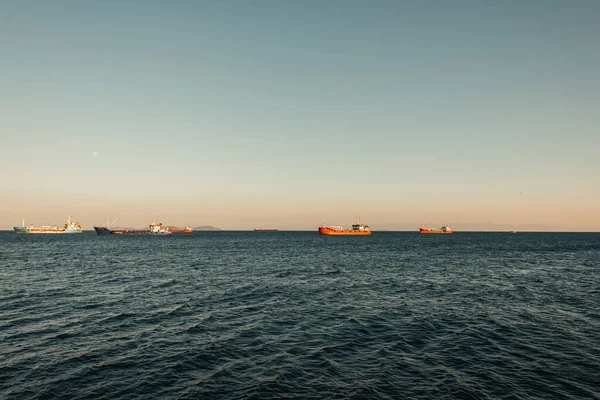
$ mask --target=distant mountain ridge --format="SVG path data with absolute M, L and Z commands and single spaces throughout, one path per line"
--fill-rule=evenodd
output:
M 198 226 L 191 228 L 195 231 L 219 231 L 223 229 L 217 227 L 211 226 Z

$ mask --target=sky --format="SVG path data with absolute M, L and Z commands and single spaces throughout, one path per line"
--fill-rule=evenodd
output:
M 156 219 L 168 225 L 212 225 L 226 230 L 269 226 L 284 229 L 316 229 L 320 224 L 351 225 L 357 215 L 373 229 L 417 229 L 422 225 L 460 224 L 475 229 L 509 229 L 600 231 L 600 23 L 600 2 L 539 0 L 473 1 L 312 1 L 249 0 L 245 1 L 61 1 L 0 1 L 0 229 L 10 229 L 24 218 L 28 224 L 62 224 L 70 214 L 88 230 L 118 216 L 120 225 L 142 227 Z

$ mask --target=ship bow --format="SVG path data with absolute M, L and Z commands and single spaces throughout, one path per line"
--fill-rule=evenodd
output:
M 104 227 L 94 227 L 94 229 L 98 235 L 109 235 L 112 233 L 108 228 Z

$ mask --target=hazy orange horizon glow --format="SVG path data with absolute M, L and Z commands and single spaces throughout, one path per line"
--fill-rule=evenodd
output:
M 104 225 L 108 217 L 112 220 L 118 217 L 117 226 L 144 227 L 155 219 L 166 225 L 183 226 L 187 224 L 191 226 L 211 225 L 226 230 L 243 230 L 258 227 L 273 227 L 289 230 L 312 230 L 323 224 L 350 225 L 358 216 L 373 229 L 412 230 L 426 224 L 430 225 L 457 224 L 465 225 L 471 230 L 503 230 L 510 226 L 538 225 L 524 230 L 599 231 L 600 217 L 592 196 L 587 196 L 591 201 L 574 201 L 570 205 L 565 198 L 553 198 L 544 202 L 538 198 L 525 200 L 522 196 L 512 202 L 501 198 L 466 198 L 461 202 L 459 198 L 400 198 L 395 201 L 389 197 L 369 196 L 357 199 L 347 199 L 324 195 L 313 199 L 281 195 L 277 196 L 246 196 L 236 202 L 236 196 L 208 196 L 204 198 L 136 197 L 99 199 L 95 196 L 83 195 L 65 198 L 60 192 L 49 192 L 38 194 L 32 193 L 4 196 L 3 201 L 5 205 L 0 212 L 1 229 L 11 229 L 25 218 L 27 225 L 61 225 L 69 214 L 81 223 L 85 230 L 92 230 L 94 225 Z

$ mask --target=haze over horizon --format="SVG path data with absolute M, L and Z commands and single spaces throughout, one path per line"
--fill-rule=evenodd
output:
M 357 215 L 375 230 L 421 224 L 470 224 L 489 231 L 493 227 L 543 227 L 538 230 L 600 231 L 600 113 L 600 23 L 600 1 L 462 1 L 292 2 L 174 1 L 68 2 L 10 1 L 0 4 L 0 140 L 0 229 L 11 229 L 23 219 L 35 225 L 63 224 L 69 214 L 88 230 L 118 216 L 120 225 L 142 227 L 156 219 L 167 225 L 210 225 L 225 229 L 279 228 L 305 230 L 325 223 L 349 226 Z

